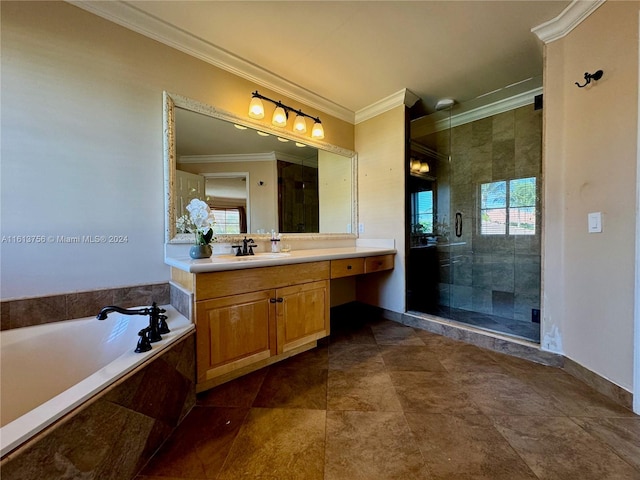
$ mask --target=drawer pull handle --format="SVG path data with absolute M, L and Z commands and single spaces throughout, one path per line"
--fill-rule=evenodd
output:
M 284 299 L 281 297 L 277 297 L 279 298 L 271 298 L 269 299 L 270 303 L 283 303 Z
M 350 266 L 349 264 L 347 267 L 347 270 L 351 270 L 352 268 L 351 264 Z

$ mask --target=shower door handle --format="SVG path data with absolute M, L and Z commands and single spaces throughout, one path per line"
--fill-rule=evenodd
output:
M 462 214 L 461 212 L 457 212 L 455 216 L 455 234 L 458 238 L 462 236 Z

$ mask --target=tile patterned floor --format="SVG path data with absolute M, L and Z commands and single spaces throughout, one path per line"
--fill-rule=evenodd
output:
M 135 480 L 246 480 L 347 480 L 542 479 L 574 480 L 640 479 L 640 418 L 561 370 L 507 356 L 357 312 L 344 315 L 332 313 L 332 335 L 317 348 L 199 395 L 196 406 Z

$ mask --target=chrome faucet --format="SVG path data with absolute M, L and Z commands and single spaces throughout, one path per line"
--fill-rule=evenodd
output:
M 152 306 L 139 309 L 128 309 L 116 306 L 106 306 L 100 310 L 96 318 L 99 320 L 105 320 L 109 313 L 115 312 L 127 315 L 148 315 L 150 319 L 148 327 L 141 330 L 138 334 L 140 338 L 136 352 L 140 352 L 147 351 L 151 349 L 150 343 L 162 340 L 161 334 L 165 334 L 171 332 L 166 321 L 167 316 L 163 314 L 167 311 L 157 306 L 156 302 L 153 302 Z

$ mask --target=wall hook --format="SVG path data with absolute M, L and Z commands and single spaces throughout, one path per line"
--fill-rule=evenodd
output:
M 588 85 L 591 81 L 591 80 L 595 80 L 596 81 L 602 78 L 603 74 L 603 70 L 599 70 L 594 73 L 590 75 L 587 71 L 584 75 L 585 82 L 584 85 L 581 85 L 577 82 L 574 83 L 580 88 L 582 88 Z

